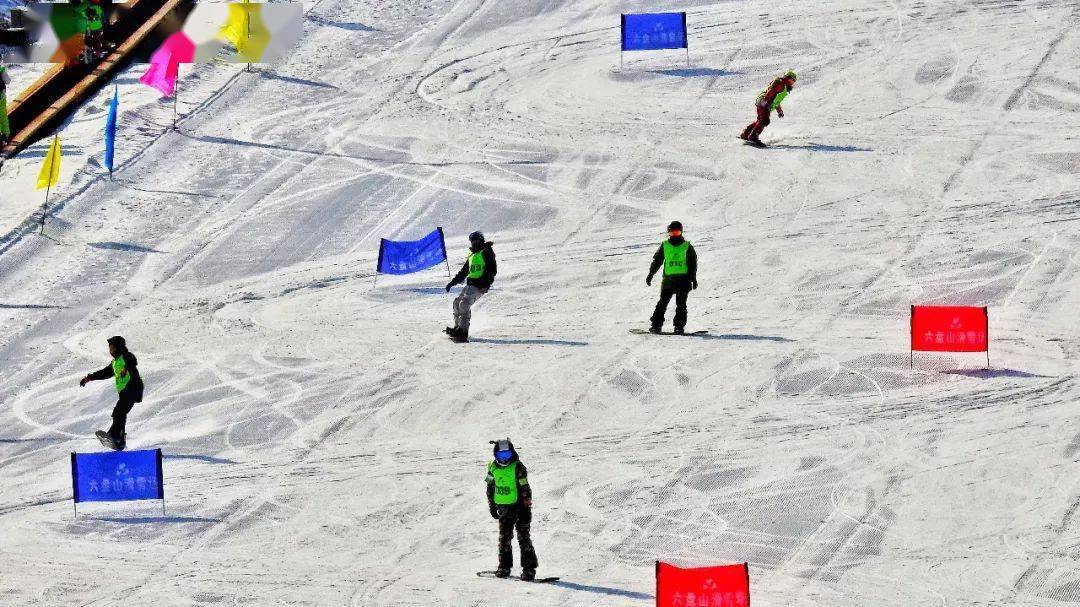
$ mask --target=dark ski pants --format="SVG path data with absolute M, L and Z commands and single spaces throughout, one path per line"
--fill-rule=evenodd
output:
M 764 107 L 756 106 L 757 120 L 746 127 L 740 136 L 745 139 L 757 139 L 760 135 L 764 128 L 770 124 L 770 118 L 771 110 L 768 106 Z
M 126 419 L 128 414 L 136 402 L 132 397 L 121 393 L 112 413 L 112 424 L 108 431 L 113 440 L 117 444 L 122 444 L 125 442 L 126 430 Z
M 678 284 L 662 284 L 660 297 L 650 320 L 652 327 L 660 329 L 663 325 L 667 308 L 673 295 L 676 301 L 676 309 L 673 321 L 674 328 L 684 328 L 687 321 L 687 301 L 690 290 L 690 285 Z
M 521 556 L 520 562 L 522 569 L 535 571 L 538 565 L 537 557 L 530 537 L 531 508 L 520 508 L 511 506 L 503 517 L 499 521 L 499 568 L 510 570 L 513 565 L 513 556 L 512 541 L 516 529 Z

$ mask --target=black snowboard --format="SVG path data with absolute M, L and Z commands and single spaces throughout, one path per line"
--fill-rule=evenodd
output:
M 680 336 L 691 336 L 708 334 L 708 330 L 698 330 L 684 333 Z M 654 334 L 649 331 L 645 329 L 630 329 L 630 332 L 634 334 Z M 660 335 L 679 335 L 669 331 L 664 331 L 655 334 Z
M 481 571 L 477 572 L 477 577 L 487 578 L 525 581 L 527 580 L 521 580 L 520 576 L 516 575 L 512 575 L 506 578 L 497 578 L 494 571 Z M 532 583 L 549 583 L 557 581 L 561 578 L 556 576 L 553 577 L 538 577 L 528 582 Z
M 758 141 L 757 142 L 748 140 L 742 140 L 745 144 L 753 147 L 762 148 L 766 148 L 768 147 L 765 143 Z
M 120 450 L 114 442 L 111 437 L 106 431 L 99 430 L 95 432 L 95 434 L 101 444 L 105 447 L 114 450 Z

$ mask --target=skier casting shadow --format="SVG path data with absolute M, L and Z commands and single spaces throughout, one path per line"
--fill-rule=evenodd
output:
M 119 451 L 126 448 L 126 417 L 135 404 L 142 401 L 144 388 L 137 366 L 137 358 L 127 349 L 125 338 L 115 335 L 107 340 L 110 355 L 113 359 L 111 363 L 102 369 L 88 374 L 79 381 L 81 387 L 92 381 L 114 378 L 118 399 L 112 413 L 112 424 L 107 432 L 97 431 L 97 436 L 103 445 Z
M 774 79 L 767 89 L 758 95 L 756 102 L 756 109 L 757 119 L 746 127 L 738 137 L 758 146 L 764 146 L 759 137 L 765 127 L 769 125 L 771 112 L 775 109 L 779 118 L 783 118 L 785 116 L 781 103 L 793 89 L 798 75 L 793 70 L 788 70 L 785 74 Z
M 448 293 L 454 286 L 465 280 L 466 285 L 453 302 L 454 326 L 445 328 L 444 332 L 454 341 L 460 343 L 467 343 L 471 319 L 471 308 L 476 301 L 490 289 L 497 273 L 496 257 L 492 247 L 494 242 L 486 242 L 483 233 L 476 231 L 469 234 L 470 254 L 466 261 L 455 277 L 444 288 Z
M 494 576 L 502 578 L 509 577 L 513 563 L 512 540 L 516 529 L 521 555 L 520 562 L 522 569 L 520 579 L 524 581 L 534 581 L 538 562 L 530 535 L 532 493 L 528 482 L 526 469 L 508 437 L 504 440 L 492 441 L 494 458 L 488 467 L 486 495 L 490 514 L 498 523 L 499 529 L 498 552 L 498 567 Z

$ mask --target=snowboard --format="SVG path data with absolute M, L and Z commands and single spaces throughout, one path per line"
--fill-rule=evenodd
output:
M 750 146 L 764 149 L 768 147 L 765 143 L 761 142 L 756 142 L 748 140 L 742 140 L 745 144 Z
M 505 578 L 497 578 L 495 575 L 495 571 L 479 571 L 476 576 L 484 578 L 501 579 L 524 581 L 517 575 L 512 575 Z M 553 577 L 538 577 L 533 580 L 529 581 L 529 583 L 549 583 L 557 581 L 561 578 L 556 576 Z
M 102 445 L 107 448 L 113 450 L 120 450 L 115 444 L 110 435 L 105 431 L 99 430 L 94 433 Z
M 688 331 L 680 336 L 691 336 L 708 334 L 708 330 L 698 330 L 696 331 Z M 646 329 L 630 329 L 630 332 L 634 334 L 654 334 Z M 663 331 L 655 335 L 665 335 L 674 336 L 679 334 L 668 331 Z

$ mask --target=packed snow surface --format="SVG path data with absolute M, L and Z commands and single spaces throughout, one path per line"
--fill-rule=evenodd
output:
M 0 605 L 195 605 L 594 606 L 653 605 L 653 560 L 699 565 L 748 561 L 754 606 L 1061 605 L 1080 601 L 1080 323 L 1080 9 L 1075 1 L 996 0 L 603 2 L 599 0 L 322 0 L 307 4 L 306 33 L 291 61 L 250 71 L 216 64 L 182 69 L 179 131 L 170 131 L 172 104 L 137 83 L 137 67 L 119 77 L 121 124 L 116 178 L 103 176 L 101 131 L 110 90 L 90 101 L 64 126 L 65 163 L 42 236 L 36 223 L 43 193 L 32 188 L 47 141 L 29 148 L 0 171 Z M 92 432 L 108 426 L 114 391 L 106 381 L 79 388 L 79 377 L 107 363 L 105 337 L 123 334 L 139 359 L 148 392 L 129 417 L 129 448 L 163 448 L 167 503 L 91 504 L 73 517 L 68 453 L 100 450 Z M 500 275 L 473 315 L 472 344 L 452 344 L 440 332 L 451 320 L 444 268 L 373 282 L 379 238 L 416 239 L 443 226 L 454 271 L 464 259 L 469 231 L 482 229 L 495 243 Z M 531 585 L 475 577 L 495 565 L 496 528 L 483 503 L 488 440 L 509 436 L 519 448 L 535 492 L 533 531 L 542 575 L 562 575 L 557 584 Z M 649 261 L 671 219 L 681 220 L 702 261 L 687 328 L 711 330 L 695 339 L 631 335 L 646 323 L 658 290 L 643 284 Z M 992 368 L 981 355 L 917 354 L 909 370 L 908 313 L 912 303 L 990 306 Z M 681 51 L 627 54 L 620 69 L 619 13 L 687 10 L 691 66 Z M 753 117 L 753 99 L 775 74 L 790 67 L 801 77 L 759 151 L 734 138 Z

